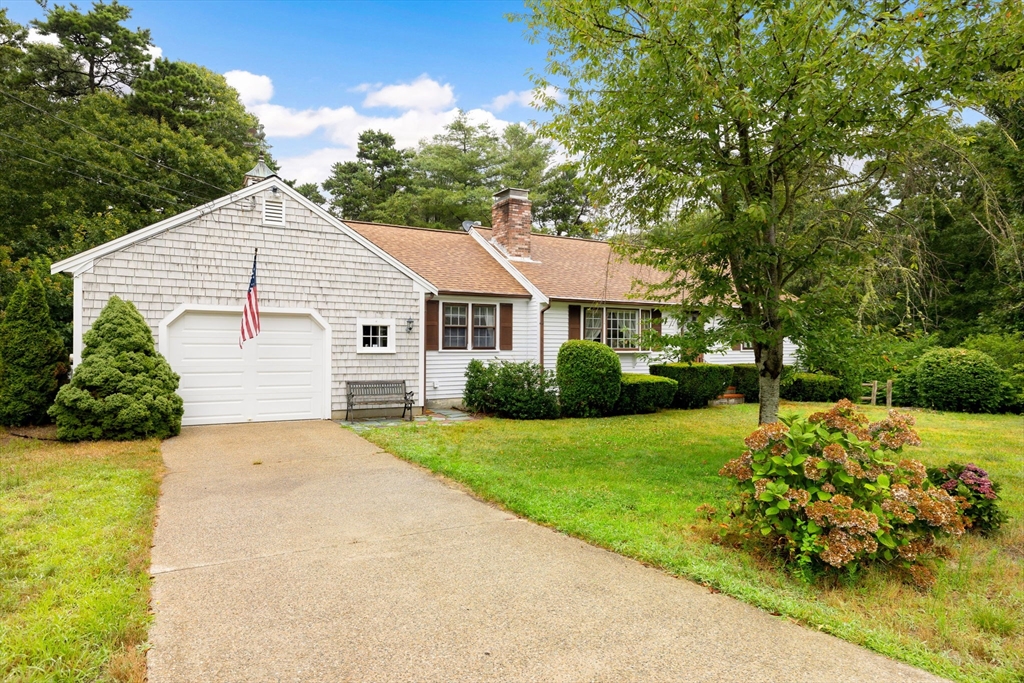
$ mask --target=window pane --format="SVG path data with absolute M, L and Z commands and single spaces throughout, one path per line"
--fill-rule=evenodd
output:
M 444 304 L 444 324 L 454 326 L 465 326 L 467 322 L 467 305 L 460 305 Z
M 473 327 L 473 348 L 490 349 L 495 347 L 495 341 L 496 307 L 492 305 L 473 305 L 472 309 Z
M 361 344 L 363 348 L 387 348 L 388 344 L 388 326 L 370 325 L 362 325 Z
M 495 329 L 492 327 L 489 328 L 475 327 L 473 334 L 473 348 L 486 349 L 494 348 L 495 344 Z
M 639 331 L 639 310 L 607 309 L 608 327 L 608 342 L 611 347 L 621 349 L 636 348 Z
M 474 319 L 474 326 L 479 327 L 495 327 L 495 306 L 474 305 L 473 309 Z
M 599 308 L 587 308 L 585 311 L 584 339 L 587 340 L 601 342 L 603 333 L 603 310 Z
M 463 327 L 446 327 L 444 331 L 443 344 L 444 348 L 465 348 L 467 339 L 466 329 Z
M 467 347 L 468 335 L 467 328 L 469 313 L 467 304 L 443 304 L 443 321 L 442 348 L 463 349 Z

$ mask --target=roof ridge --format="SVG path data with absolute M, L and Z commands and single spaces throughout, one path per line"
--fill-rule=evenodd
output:
M 468 234 L 464 230 L 455 229 L 432 228 L 417 226 L 408 226 L 370 221 L 343 219 L 339 219 L 345 223 L 353 223 L 363 225 L 370 225 L 374 226 L 414 230 L 435 232 L 439 233 L 456 234 Z
M 555 235 L 548 233 L 533 231 L 531 231 L 531 237 L 538 236 L 580 242 L 589 242 L 601 244 L 610 244 L 610 240 L 605 240 L 589 238 L 577 237 L 566 235 Z M 493 230 L 493 227 L 476 226 L 476 230 Z

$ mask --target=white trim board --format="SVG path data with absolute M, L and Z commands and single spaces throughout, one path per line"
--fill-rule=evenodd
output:
M 323 354 L 326 374 L 323 399 L 323 419 L 331 419 L 332 409 L 333 370 L 332 363 L 332 349 L 333 339 L 331 325 L 313 308 L 260 307 L 260 314 L 279 314 L 311 317 L 324 331 L 325 339 Z M 237 306 L 190 303 L 182 303 L 158 323 L 158 349 L 165 358 L 169 350 L 169 325 L 184 314 L 190 312 L 237 313 L 241 322 L 241 307 Z
M 94 260 L 115 252 L 174 228 L 235 202 L 276 187 L 287 196 L 297 202 L 413 280 L 427 291 L 436 294 L 438 290 L 434 285 L 359 233 L 296 191 L 278 178 L 272 177 L 230 194 L 118 238 L 53 264 L 50 273 L 67 272 L 77 273 L 90 268 Z
M 495 246 L 490 243 L 481 235 L 474 228 L 470 228 L 469 233 L 475 240 L 479 244 L 484 248 L 486 252 L 506 270 L 514 279 L 530 293 L 532 297 L 538 300 L 543 304 L 549 303 L 548 297 L 506 259 Z

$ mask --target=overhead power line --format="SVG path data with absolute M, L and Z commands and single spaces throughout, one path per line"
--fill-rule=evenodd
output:
M 84 127 L 64 119 L 35 105 L 25 101 L 1 88 L 0 93 L 10 99 L 67 125 L 82 131 L 105 143 L 122 150 L 139 158 L 181 176 L 208 186 L 226 194 L 230 194 L 230 191 L 201 179 L 180 171 L 161 162 L 150 158 L 135 151 L 107 139 Z
M 43 166 L 55 169 L 73 175 L 91 183 L 102 184 L 108 184 L 120 190 L 130 192 L 134 194 L 148 198 L 160 204 L 167 203 L 167 198 L 161 199 L 135 189 L 110 183 L 104 183 L 102 178 L 89 177 L 67 168 L 49 163 L 25 156 L 19 153 L 0 147 L 0 154 L 7 154 Z M 175 204 L 179 204 L 179 200 L 171 197 L 171 201 Z
M 116 171 L 94 162 L 84 161 L 80 159 L 66 155 L 56 151 L 2 132 L 0 132 L 0 136 L 13 140 L 17 142 L 37 148 L 44 152 L 58 156 L 66 160 L 95 167 L 107 173 L 119 176 L 126 179 L 139 183 L 147 183 L 168 192 L 174 193 L 183 197 L 197 199 L 201 203 L 207 203 L 207 199 L 186 191 L 178 190 L 164 186 L 154 181 L 142 179 Z

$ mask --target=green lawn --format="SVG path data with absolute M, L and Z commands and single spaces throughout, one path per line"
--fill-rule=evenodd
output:
M 694 509 L 705 502 L 724 512 L 732 496 L 732 483 L 716 476 L 721 464 L 742 452 L 742 438 L 756 427 L 757 406 L 748 405 L 602 419 L 523 422 L 489 419 L 449 426 L 428 425 L 371 430 L 363 435 L 393 453 L 467 485 L 480 496 L 524 516 L 580 538 L 712 586 L 738 598 L 947 677 L 959 680 L 1021 681 L 1024 676 L 1024 432 L 1024 418 L 915 412 L 923 445 L 907 455 L 938 466 L 952 460 L 976 462 L 1003 484 L 1003 505 L 1013 519 L 995 539 L 983 539 L 972 535 L 952 543 L 955 558 L 946 562 L 932 591 L 922 592 L 884 571 L 869 572 L 854 583 L 811 587 L 788 575 L 772 562 L 710 541 L 716 523 L 703 521 Z M 822 409 L 815 404 L 784 404 L 782 414 Z M 885 415 L 883 409 L 867 409 L 873 420 Z
M 149 555 L 162 465 L 157 441 L 69 445 L 11 437 L 0 431 L 0 679 L 7 681 L 144 681 L 146 673 L 144 649 L 149 622 Z

